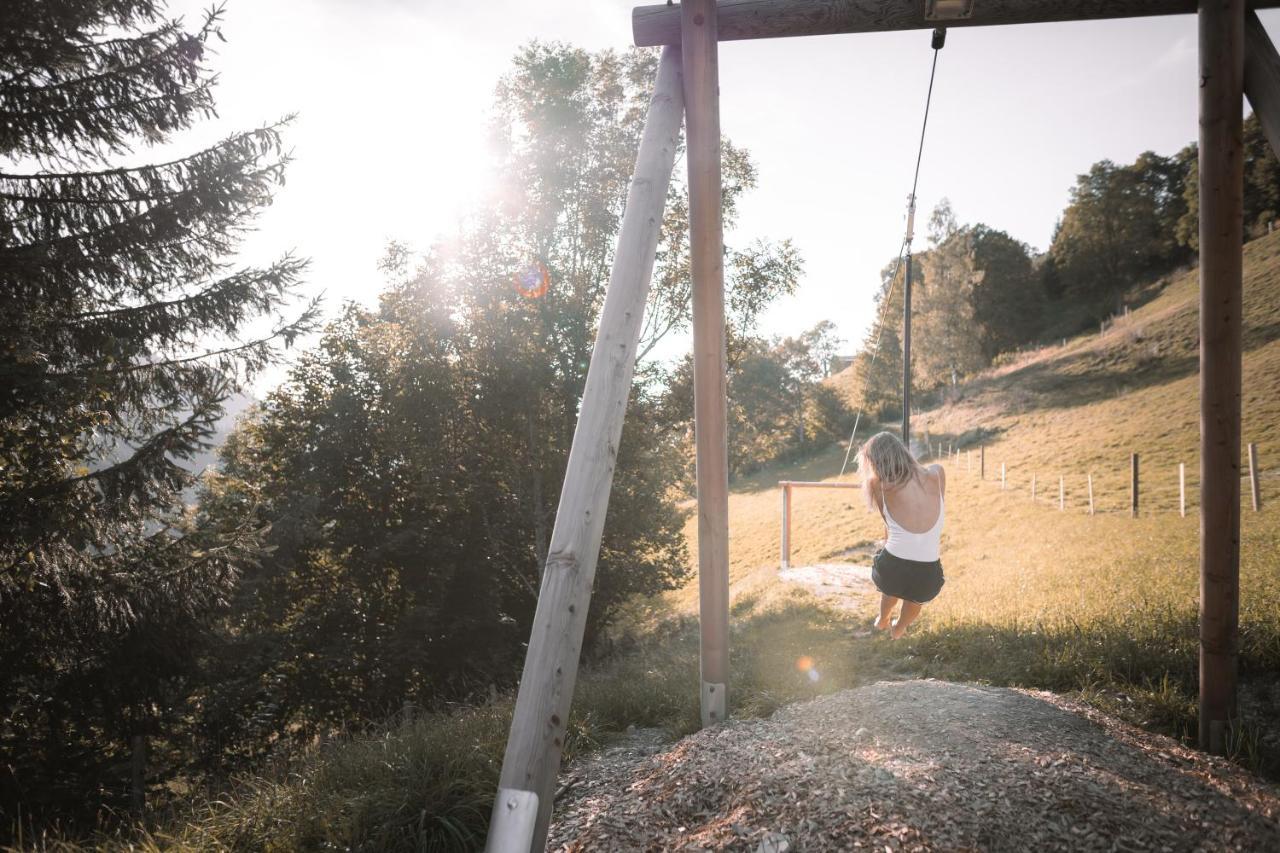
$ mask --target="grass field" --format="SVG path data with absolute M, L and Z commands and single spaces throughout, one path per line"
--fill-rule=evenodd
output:
M 779 479 L 822 480 L 837 475 L 844 451 L 835 447 L 802 463 L 763 472 L 735 484 L 730 500 L 731 658 L 730 704 L 736 715 L 764 714 L 800 698 L 884 678 L 924 676 L 1051 689 L 1072 694 L 1147 728 L 1187 739 L 1196 730 L 1198 550 L 1198 440 L 1195 272 L 1152 287 L 1103 335 L 1088 335 L 1019 356 L 960 387 L 949 403 L 916 415 L 917 430 L 967 449 L 986 445 L 987 479 L 960 460 L 948 462 L 948 518 L 942 544 L 947 586 L 903 642 L 856 636 L 874 614 L 831 610 L 803 590 L 779 582 Z M 390 724 L 380 732 L 319 748 L 285 768 L 241 780 L 232 790 L 170 817 L 143 846 L 176 849 L 451 849 L 478 845 L 483 837 L 511 711 L 509 696 L 492 705 Z M 1242 725 L 1231 743 L 1236 759 L 1271 776 L 1280 774 L 1280 517 L 1280 300 L 1280 233 L 1246 247 L 1244 438 L 1261 446 L 1265 507 L 1255 514 L 1243 494 L 1240 639 Z M 678 737 L 698 727 L 697 581 L 683 590 L 631 604 L 615 632 L 613 656 L 582 671 L 566 746 L 571 756 L 607 741 L 630 726 L 662 726 Z M 883 527 L 862 505 L 860 492 L 798 491 L 794 501 L 792 564 L 864 560 Z M 1128 517 L 1129 453 L 1142 458 L 1142 513 Z M 1177 514 L 1177 463 L 1188 466 L 1189 516 Z M 1085 475 L 1092 473 L 1098 514 L 1086 513 Z M 1058 477 L 1066 478 L 1067 509 L 1057 509 Z M 1031 502 L 1031 474 L 1043 485 L 1039 501 Z M 696 565 L 696 520 L 687 527 Z M 998 483 L 1000 463 L 1007 465 L 1007 490 Z M 796 663 L 810 660 L 815 677 Z

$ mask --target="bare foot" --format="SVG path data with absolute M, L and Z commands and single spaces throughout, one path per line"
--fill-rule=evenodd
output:
M 907 630 L 907 626 L 899 624 L 900 623 L 894 621 L 890 635 L 892 639 L 896 640 L 902 638 Z
M 875 622 L 875 628 L 880 631 L 886 631 L 890 629 L 892 619 L 892 615 L 885 615 Z

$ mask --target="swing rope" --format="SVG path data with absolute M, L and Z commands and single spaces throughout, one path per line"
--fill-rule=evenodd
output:
M 945 28 L 934 29 L 932 37 L 933 56 L 911 192 L 909 196 L 906 233 L 894 266 L 884 304 L 879 320 L 871 357 L 866 374 L 869 380 L 870 372 L 877 359 L 888 308 L 891 302 L 896 280 L 904 259 L 910 257 L 913 236 L 915 203 L 924 145 L 939 53 L 945 42 Z M 862 400 L 856 415 L 839 476 L 843 476 L 850 460 L 862 414 L 865 409 L 869 382 L 864 381 Z

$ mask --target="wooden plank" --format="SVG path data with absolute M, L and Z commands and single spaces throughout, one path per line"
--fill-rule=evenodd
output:
M 860 483 L 852 482 L 779 481 L 779 485 L 784 487 L 793 488 L 842 489 L 858 489 L 862 487 Z
M 926 0 L 722 0 L 718 9 L 718 38 L 723 41 L 934 28 L 938 26 L 961 27 L 1057 22 L 1196 13 L 1196 0 L 976 0 L 968 18 L 945 20 L 927 17 Z M 669 4 L 635 6 L 632 15 L 633 41 L 638 47 L 680 43 L 680 7 Z M 1280 7 L 1280 0 L 1260 0 L 1251 4 L 1254 8 Z
M 1218 753 L 1225 751 L 1230 722 L 1236 715 L 1240 516 L 1241 356 L 1243 197 L 1242 105 L 1244 54 L 1244 0 L 1201 0 L 1198 18 L 1199 70 L 1199 178 L 1201 463 L 1200 538 L 1200 654 L 1199 741 L 1202 748 Z
M 1244 91 L 1260 123 L 1274 153 L 1280 158 L 1280 57 L 1256 13 L 1252 10 L 1247 10 L 1245 24 Z
M 498 796 L 495 800 L 489 838 L 511 838 L 501 827 L 511 821 L 534 827 L 526 849 L 539 852 L 544 848 L 588 608 L 626 405 L 630 392 L 644 308 L 647 299 L 664 204 L 674 164 L 683 109 L 678 49 L 663 50 L 619 234 L 610 278 L 568 461 L 500 778 L 501 793 L 528 793 L 535 797 Z M 537 806 L 537 821 L 527 821 L 527 809 Z
M 687 119 L 687 149 L 693 320 L 693 351 L 700 608 L 701 716 L 704 727 L 723 720 L 727 713 L 728 651 L 728 501 L 727 410 L 721 164 L 718 76 L 717 9 L 714 0 L 688 0 L 679 7 L 683 34 L 682 61 Z

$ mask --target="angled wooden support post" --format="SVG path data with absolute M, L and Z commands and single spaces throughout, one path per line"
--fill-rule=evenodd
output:
M 721 161 L 718 72 L 717 7 L 714 0 L 687 0 L 680 5 L 686 122 L 692 288 L 696 463 L 700 608 L 701 718 L 704 727 L 722 721 L 727 714 L 728 650 L 728 490 L 726 358 L 724 298 Z
M 1245 26 L 1244 92 L 1257 116 L 1273 152 L 1280 158 L 1280 57 L 1256 13 L 1252 10 L 1246 10 Z
M 1200 0 L 1198 16 L 1199 82 L 1199 183 L 1201 459 L 1200 542 L 1200 655 L 1199 740 L 1201 747 L 1216 753 L 1225 751 L 1229 727 L 1236 714 L 1236 701 L 1239 577 L 1241 396 L 1242 392 L 1241 347 L 1243 199 L 1242 103 L 1245 47 L 1245 10 L 1243 0 Z
M 544 850 L 587 614 L 625 410 L 631 388 L 638 343 L 665 202 L 676 153 L 683 106 L 678 47 L 663 51 L 631 182 L 609 282 L 567 466 L 504 759 L 486 846 L 490 853 L 521 853 Z

